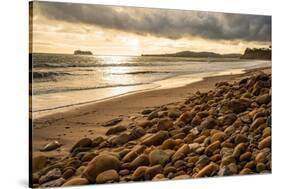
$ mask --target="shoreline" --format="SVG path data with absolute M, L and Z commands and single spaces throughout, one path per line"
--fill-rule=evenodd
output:
M 261 68 L 248 70 L 244 73 L 235 75 L 228 75 L 209 77 L 205 78 L 201 81 L 189 84 L 181 87 L 165 89 L 159 89 L 131 94 L 128 94 L 100 102 L 85 104 L 65 112 L 60 112 L 33 120 L 33 153 L 48 154 L 48 156 L 62 156 L 68 153 L 69 148 L 79 139 L 85 137 L 104 136 L 108 128 L 102 126 L 103 123 L 114 118 L 122 118 L 121 125 L 130 125 L 131 122 L 139 121 L 134 119 L 139 116 L 144 109 L 154 109 L 166 105 L 175 106 L 197 91 L 204 92 L 214 89 L 215 83 L 223 81 L 232 82 L 254 74 L 260 71 L 267 71 L 271 72 L 271 67 Z M 40 152 L 40 148 L 49 142 L 55 140 L 57 140 L 61 142 L 63 146 L 59 150 L 48 152 Z
M 186 74 L 182 74 L 171 77 L 161 80 L 153 82 L 149 84 L 143 85 L 135 85 L 136 89 L 132 89 L 126 92 L 103 98 L 90 100 L 79 102 L 72 104 L 68 104 L 55 107 L 48 108 L 31 112 L 30 112 L 35 120 L 38 119 L 55 114 L 70 111 L 74 108 L 102 102 L 129 95 L 133 95 L 139 93 L 148 92 L 158 90 L 170 89 L 175 88 L 184 87 L 189 84 L 196 83 L 208 78 L 213 77 L 219 76 L 236 75 L 242 74 L 252 70 L 259 69 L 265 69 L 270 67 L 262 67 L 264 68 L 244 69 L 233 69 L 222 71 L 217 73 L 209 72 L 204 73 Z M 89 90 L 88 93 L 93 91 Z M 138 87 L 141 89 L 137 89 Z

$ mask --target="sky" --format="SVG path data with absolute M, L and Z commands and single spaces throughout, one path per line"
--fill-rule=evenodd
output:
M 271 16 L 236 14 L 196 11 L 160 9 L 128 7 L 110 6 L 68 3 L 46 2 L 34 2 L 32 13 L 32 27 L 29 28 L 32 35 L 32 52 L 55 53 L 73 53 L 74 50 L 89 50 L 98 55 L 130 55 L 153 54 L 173 53 L 186 50 L 199 52 L 204 51 L 209 51 L 223 54 L 230 53 L 243 53 L 246 48 L 265 48 L 271 45 Z

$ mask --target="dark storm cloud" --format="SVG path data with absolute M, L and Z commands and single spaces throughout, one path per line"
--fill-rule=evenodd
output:
M 75 4 L 65 3 L 37 2 L 39 9 L 39 13 L 51 19 L 74 23 L 81 23 L 94 25 L 106 28 L 119 30 L 145 35 L 149 34 L 154 36 L 177 39 L 187 36 L 195 36 L 210 39 L 217 39 L 232 40 L 239 39 L 249 41 L 271 41 L 271 17 L 267 16 L 232 14 L 192 11 L 169 10 L 123 7 L 119 7 L 95 5 Z

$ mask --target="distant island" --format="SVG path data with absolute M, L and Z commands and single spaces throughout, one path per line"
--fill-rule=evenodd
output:
M 236 53 L 230 54 L 222 54 L 211 52 L 200 52 L 186 51 L 182 51 L 180 52 L 169 54 L 143 54 L 140 56 L 157 56 L 174 57 L 185 57 L 202 58 L 209 58 L 239 58 L 243 55 L 241 54 L 234 54 Z
M 75 50 L 74 53 L 74 55 L 92 55 L 94 54 L 90 51 L 89 51 Z
M 272 56 L 271 58 L 271 46 L 268 48 L 252 48 L 254 49 L 247 48 L 244 53 L 240 58 L 243 59 L 258 59 L 267 60 L 271 60 Z

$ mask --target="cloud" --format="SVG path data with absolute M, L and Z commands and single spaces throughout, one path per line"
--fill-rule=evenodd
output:
M 180 39 L 188 36 L 195 37 L 199 37 L 209 39 L 236 40 L 255 41 L 271 41 L 271 16 L 248 15 L 242 14 L 232 14 L 207 12 L 158 9 L 138 8 L 95 5 L 65 3 L 43 2 L 36 2 L 34 5 L 38 7 L 39 14 L 51 19 L 78 24 L 88 24 L 110 29 L 115 29 L 142 35 L 150 35 L 173 39 Z

